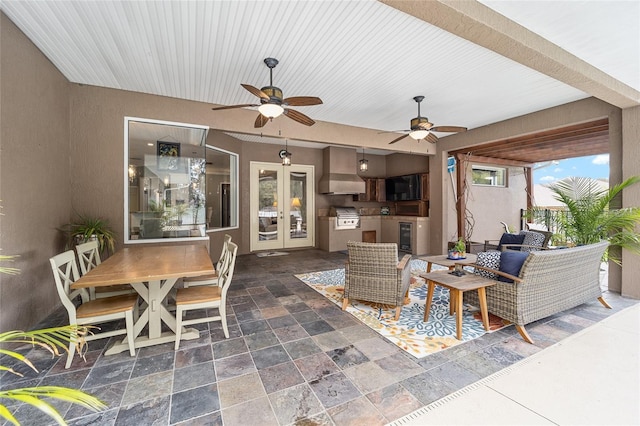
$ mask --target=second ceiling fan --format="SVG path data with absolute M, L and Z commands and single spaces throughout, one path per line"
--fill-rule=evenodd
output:
M 431 143 L 435 143 L 438 141 L 438 137 L 431 132 L 444 132 L 453 133 L 464 132 L 468 129 L 466 127 L 452 126 L 434 126 L 434 124 L 428 121 L 428 118 L 420 116 L 420 104 L 423 100 L 425 96 L 416 96 L 412 99 L 418 103 L 418 116 L 411 120 L 411 125 L 409 130 L 402 130 L 407 133 L 399 137 L 390 142 L 389 144 L 393 144 L 409 136 L 416 140 L 420 140 L 424 139 Z
M 319 97 L 303 96 L 283 98 L 283 93 L 280 88 L 273 86 L 273 69 L 279 63 L 277 59 L 273 58 L 265 58 L 264 62 L 270 70 L 270 84 L 260 89 L 248 84 L 241 84 L 241 86 L 254 95 L 260 98 L 260 104 L 243 104 L 211 108 L 214 110 L 221 110 L 246 107 L 257 107 L 260 113 L 256 119 L 254 125 L 255 128 L 261 128 L 270 120 L 282 114 L 304 125 L 311 126 L 316 122 L 304 114 L 287 107 L 292 106 L 305 106 L 318 105 L 323 103 Z

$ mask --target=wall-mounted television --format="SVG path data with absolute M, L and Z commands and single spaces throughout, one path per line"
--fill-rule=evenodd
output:
M 419 174 L 413 174 L 387 178 L 385 179 L 386 193 L 386 197 L 387 201 L 404 201 L 421 200 L 421 182 Z

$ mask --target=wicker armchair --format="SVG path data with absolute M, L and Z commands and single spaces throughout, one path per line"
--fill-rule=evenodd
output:
M 398 263 L 397 243 L 377 243 L 347 242 L 349 258 L 345 270 L 345 283 L 342 310 L 346 310 L 350 299 L 362 300 L 395 306 L 396 308 L 395 321 L 399 319 L 405 296 L 410 284 L 411 273 L 410 268 L 410 262 L 411 256 L 407 254 Z
M 476 271 L 482 270 L 513 280 L 513 284 L 500 281 L 486 289 L 487 308 L 489 312 L 515 324 L 516 329 L 526 342 L 534 343 L 524 328 L 525 325 L 596 299 L 607 308 L 611 308 L 603 298 L 600 286 L 600 262 L 608 242 L 599 243 L 564 249 L 531 251 L 521 267 L 519 276 L 513 276 L 500 271 L 475 265 Z M 476 292 L 464 292 L 464 302 L 476 306 L 480 306 Z

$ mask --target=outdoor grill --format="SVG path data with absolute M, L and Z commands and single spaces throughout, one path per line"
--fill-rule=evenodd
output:
M 330 212 L 330 216 L 336 216 L 336 223 L 335 230 L 342 230 L 355 229 L 360 227 L 360 217 L 355 207 L 331 207 Z

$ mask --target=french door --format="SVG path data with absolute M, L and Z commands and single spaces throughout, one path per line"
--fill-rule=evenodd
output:
M 268 250 L 314 246 L 315 236 L 314 227 L 315 223 L 314 210 L 314 166 L 298 165 L 284 166 L 278 163 L 250 162 L 250 198 L 251 220 L 250 224 L 251 242 L 251 251 Z

